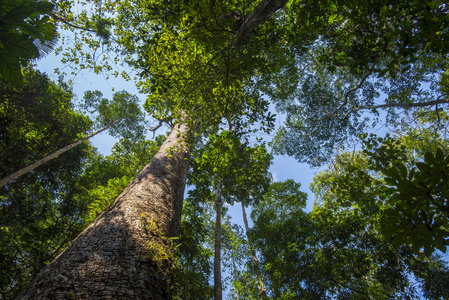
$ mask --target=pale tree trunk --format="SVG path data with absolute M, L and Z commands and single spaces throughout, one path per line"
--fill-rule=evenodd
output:
M 221 223 L 221 218 L 222 202 L 221 191 L 222 187 L 221 182 L 218 187 L 217 186 L 215 190 L 216 202 L 216 213 L 215 236 L 215 241 L 214 264 L 214 300 L 222 300 L 222 292 L 221 269 L 221 230 L 222 232 Z
M 169 282 L 171 278 L 175 241 L 170 238 L 179 236 L 183 197 L 190 155 L 190 148 L 185 142 L 188 130 L 184 124 L 175 127 L 152 160 L 115 201 L 109 209 L 101 214 L 73 241 L 69 247 L 44 269 L 20 295 L 19 299 L 170 299 Z
M 29 172 L 55 158 L 69 150 L 75 147 L 94 136 L 108 129 L 123 120 L 123 118 L 120 118 L 105 126 L 91 134 L 69 145 L 64 147 L 41 159 L 13 173 L 1 179 L 0 180 L 0 187 L 2 187 L 6 184 Z
M 235 261 L 234 255 L 232 255 L 233 269 L 234 269 L 233 272 L 234 278 L 237 282 L 238 279 L 238 275 L 237 277 L 238 273 L 237 268 Z M 239 296 L 239 292 L 240 291 L 236 290 L 236 299 L 239 300 L 240 300 Z
M 252 256 L 252 259 L 257 278 L 259 287 L 259 294 L 262 300 L 263 299 L 267 299 L 266 291 L 263 283 L 262 276 L 260 270 L 259 262 L 256 255 L 255 250 L 252 244 L 252 242 L 249 235 L 249 229 L 246 212 L 244 205 L 242 201 L 242 210 L 244 223 L 247 237 L 250 251 Z

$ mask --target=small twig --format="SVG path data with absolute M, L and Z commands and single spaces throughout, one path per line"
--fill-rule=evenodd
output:
M 54 18 L 56 21 L 61 22 L 67 25 L 76 29 L 77 29 L 81 30 L 95 33 L 98 31 L 88 28 L 79 26 L 69 22 L 66 20 L 58 16 L 53 13 L 49 15 Z
M 366 80 L 372 73 L 374 69 L 375 64 L 373 64 L 370 69 L 368 73 L 364 76 L 357 86 L 347 91 L 344 96 L 344 102 L 336 109 L 334 113 L 336 113 L 343 108 L 347 104 L 349 100 L 348 99 L 349 94 L 358 90 L 363 84 Z

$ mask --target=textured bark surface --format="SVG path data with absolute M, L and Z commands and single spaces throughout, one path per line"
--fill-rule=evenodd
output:
M 175 127 L 158 152 L 151 161 L 116 200 L 111 207 L 96 218 L 72 243 L 69 247 L 50 264 L 34 279 L 28 288 L 19 295 L 19 299 L 170 299 L 168 287 L 170 261 L 162 254 L 170 253 L 171 237 L 179 236 L 183 197 L 190 153 L 190 148 L 182 141 L 187 132 L 185 125 Z

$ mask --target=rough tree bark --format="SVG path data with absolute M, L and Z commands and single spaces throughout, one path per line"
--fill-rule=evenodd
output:
M 259 287 L 259 294 L 262 300 L 263 299 L 267 299 L 266 291 L 264 285 L 262 278 L 261 272 L 260 271 L 259 262 L 256 255 L 255 250 L 252 244 L 249 234 L 249 228 L 248 224 L 246 211 L 243 202 L 242 203 L 242 210 L 244 223 L 250 251 L 252 256 L 252 259 L 257 278 Z
M 221 184 L 215 189 L 216 203 L 216 213 L 215 236 L 215 241 L 214 264 L 214 300 L 222 300 L 222 291 L 221 268 L 221 221 L 222 199 L 221 193 L 222 185 Z
M 80 144 L 98 134 L 108 129 L 123 120 L 125 118 L 120 118 L 105 126 L 91 134 L 69 145 L 64 147 L 41 159 L 13 173 L 1 179 L 0 180 L 0 187 L 2 187 L 6 184 L 29 172 L 55 158 Z
M 150 162 L 115 201 L 111 207 L 100 215 L 73 241 L 71 245 L 50 264 L 34 279 L 27 289 L 20 294 L 19 299 L 171 299 L 169 285 L 174 245 L 170 238 L 179 236 L 182 204 L 191 148 L 186 143 L 187 129 L 185 125 L 175 127 L 158 152 Z

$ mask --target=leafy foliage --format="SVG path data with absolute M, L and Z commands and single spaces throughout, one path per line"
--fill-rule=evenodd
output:
M 301 282 L 295 279 L 302 272 L 300 268 L 293 267 L 290 263 L 293 259 L 301 264 L 294 255 L 300 251 L 304 240 L 310 232 L 307 227 L 308 219 L 303 210 L 306 203 L 306 194 L 299 190 L 300 185 L 292 180 L 288 180 L 284 182 L 278 182 L 272 183 L 268 191 L 257 205 L 254 205 L 251 214 L 254 224 L 250 233 L 256 249 L 261 255 L 261 263 L 267 283 L 268 290 L 271 290 L 271 295 L 275 298 L 283 298 L 288 299 L 293 296 L 298 288 L 302 291 Z M 300 291 L 297 297 L 304 296 Z
M 21 67 L 25 67 L 31 60 L 36 58 L 40 55 L 38 45 L 51 43 L 55 36 L 55 26 L 51 21 L 49 16 L 52 12 L 54 8 L 54 4 L 44 0 L 3 0 L 0 5 L 0 76 L 5 80 L 10 82 L 15 85 L 21 85 L 23 82 L 21 71 Z
M 0 298 L 11 298 L 50 261 L 64 249 L 68 244 L 83 228 L 82 217 L 88 203 L 75 195 L 79 190 L 78 181 L 84 163 L 92 154 L 93 150 L 89 145 L 84 144 L 25 175 L 3 187 L 0 191 L 0 225 L 1 229 L 0 248 Z M 53 83 L 45 75 L 33 70 L 26 70 L 23 86 L 19 88 L 5 81 L 0 84 L 0 120 L 1 124 L 0 163 L 2 177 L 80 138 L 91 125 L 91 120 L 73 109 L 71 90 L 66 85 Z
M 265 191 L 268 181 L 267 173 L 271 158 L 264 144 L 250 147 L 240 141 L 239 136 L 232 132 L 223 130 L 220 134 L 210 135 L 208 140 L 204 147 L 198 149 L 193 155 L 192 167 L 193 171 L 189 181 L 198 188 L 216 189 L 218 183 L 222 185 L 222 195 L 228 203 L 233 204 L 235 200 L 246 202 L 250 201 L 251 196 L 256 197 Z
M 397 244 L 411 244 L 417 254 L 422 248 L 428 256 L 436 249 L 446 253 L 448 243 L 449 231 L 448 197 L 447 192 L 448 186 L 447 175 L 449 171 L 449 159 L 440 147 L 434 152 L 425 152 L 424 157 L 418 155 L 411 159 L 404 154 L 407 146 L 388 137 L 386 139 L 372 138 L 368 141 L 368 146 L 366 152 L 372 160 L 372 169 L 383 172 L 385 184 L 381 187 L 386 196 L 386 208 L 381 221 L 384 226 L 383 230 L 386 234 L 395 235 Z
M 0 175 L 3 177 L 83 137 L 84 133 L 89 130 L 92 123 L 89 118 L 74 110 L 74 106 L 71 102 L 73 95 L 69 87 L 63 83 L 57 84 L 50 81 L 47 76 L 30 69 L 25 72 L 25 81 L 23 87 L 17 88 L 10 83 L 4 82 L 0 85 L 1 109 L 1 149 L 2 157 Z M 85 148 L 81 145 L 78 149 L 70 152 L 59 160 L 64 159 L 63 167 L 59 172 L 69 172 L 70 160 L 75 164 L 82 158 L 77 158 Z M 44 172 L 39 176 L 51 185 L 52 178 L 58 177 L 50 172 Z M 50 162 L 49 170 L 53 169 Z M 8 154 L 14 152 L 14 156 Z
M 92 114 L 95 118 L 96 127 L 102 127 L 112 123 L 117 120 L 122 120 L 118 123 L 110 128 L 110 134 L 115 137 L 122 137 L 128 139 L 136 139 L 142 136 L 145 132 L 145 117 L 140 108 L 139 100 L 137 96 L 129 94 L 128 92 L 124 91 L 114 93 L 112 100 L 104 98 L 100 91 L 86 91 L 84 97 L 84 102 L 81 107 Z
M 371 201 L 374 194 L 369 188 L 359 192 L 356 187 L 351 191 L 359 193 L 352 196 L 358 205 L 347 205 L 348 198 L 344 198 L 339 192 L 350 193 L 342 183 L 349 181 L 354 185 L 363 184 L 363 178 L 346 176 L 351 168 L 343 159 L 334 170 L 321 173 L 314 181 L 314 189 L 320 202 L 309 214 L 304 211 L 305 195 L 298 190 L 299 185 L 291 181 L 274 183 L 270 191 L 259 204 L 255 206 L 252 213 L 254 226 L 251 232 L 261 260 L 268 294 L 275 299 L 321 299 L 325 298 L 340 299 L 381 299 L 385 298 L 416 299 L 425 294 L 431 299 L 445 299 L 432 297 L 446 293 L 446 288 L 440 289 L 438 282 L 445 280 L 447 273 L 444 262 L 437 256 L 427 258 L 421 255 L 414 254 L 411 247 L 407 245 L 396 247 L 393 242 L 394 238 L 382 234 L 379 219 L 383 209 Z M 354 159 L 355 164 L 366 164 L 366 160 Z M 427 280 L 433 275 L 433 282 Z
M 305 162 L 318 166 L 331 159 L 336 154 L 338 149 L 342 149 L 356 139 L 357 135 L 384 124 L 388 125 L 392 128 L 399 128 L 405 124 L 404 119 L 411 123 L 415 123 L 414 116 L 426 113 L 430 115 L 437 113 L 446 114 L 447 94 L 444 90 L 443 75 L 448 67 L 446 58 L 422 53 L 412 67 L 408 68 L 402 67 L 397 76 L 380 77 L 377 73 L 380 67 L 374 66 L 360 75 L 351 74 L 351 70 L 345 67 L 340 67 L 332 72 L 329 65 L 318 61 L 319 57 L 315 54 L 304 57 L 299 64 L 304 67 L 302 77 L 298 79 L 299 85 L 286 99 L 276 91 L 267 91 L 277 96 L 276 108 L 287 116 L 286 122 L 279 129 L 274 140 L 273 147 L 276 153 L 294 156 L 301 162 Z M 311 53 L 317 49 L 312 47 Z M 438 120 L 434 119 L 435 125 Z

